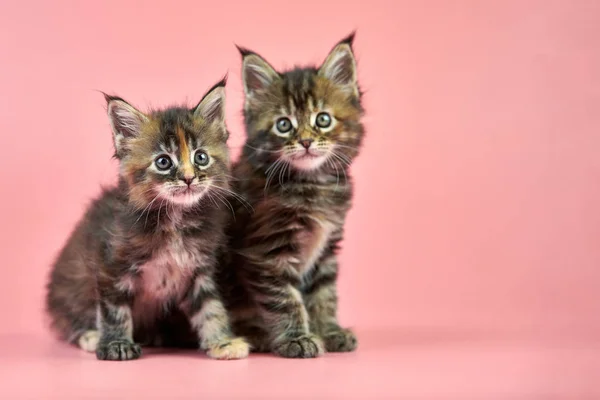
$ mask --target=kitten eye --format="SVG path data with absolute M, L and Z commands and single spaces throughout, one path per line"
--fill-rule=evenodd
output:
M 285 134 L 289 132 L 292 128 L 292 123 L 289 118 L 285 117 L 284 117 L 277 119 L 276 125 L 277 131 L 282 134 Z
M 320 112 L 316 117 L 316 121 L 315 122 L 318 128 L 327 128 L 331 125 L 332 121 L 331 117 L 328 113 L 324 112 Z
M 205 151 L 197 150 L 194 156 L 194 162 L 199 166 L 207 166 L 210 160 L 208 155 Z
M 155 160 L 155 164 L 158 169 L 162 171 L 167 170 L 171 168 L 173 164 L 171 159 L 167 156 L 163 155 L 164 156 L 160 156 Z

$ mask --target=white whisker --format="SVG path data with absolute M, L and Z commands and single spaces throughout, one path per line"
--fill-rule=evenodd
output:
M 213 192 L 213 195 L 221 202 L 231 211 L 234 220 L 235 222 L 235 211 L 233 207 L 229 201 L 217 192 Z
M 266 193 L 272 179 L 277 172 L 278 169 L 283 165 L 284 161 L 282 158 L 278 158 L 274 163 L 274 164 L 269 167 L 265 173 L 267 175 L 267 179 L 265 184 L 264 191 Z
M 226 195 L 228 195 L 232 197 L 238 201 L 249 211 L 254 211 L 254 210 L 251 204 L 245 199 L 240 195 L 236 193 L 231 190 L 215 185 L 212 185 L 211 188 L 215 189 L 222 192 Z
M 256 151 L 257 152 L 276 153 L 281 153 L 281 150 L 270 150 L 258 148 L 248 145 L 250 144 L 246 144 L 241 147 L 246 147 Z

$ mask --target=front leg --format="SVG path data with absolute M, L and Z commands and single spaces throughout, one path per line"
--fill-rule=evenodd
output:
M 96 355 L 99 360 L 131 360 L 139 358 L 141 354 L 141 347 L 133 341 L 133 322 L 131 308 L 133 302 L 133 298 L 131 292 L 119 290 L 114 283 L 116 280 L 100 276 L 97 281 L 97 290 L 99 297 L 97 307 L 97 323 L 100 334 L 100 338 L 96 350 Z
M 213 278 L 210 274 L 199 272 L 194 279 L 189 296 L 189 304 L 185 307 L 190 318 L 190 322 L 193 328 L 197 333 L 200 341 L 200 348 L 208 353 L 209 357 L 217 359 L 238 359 L 247 357 L 249 353 L 249 346 L 245 339 L 233 336 L 228 315 L 224 306 Z
M 300 292 L 296 287 L 293 276 L 286 276 L 285 271 L 275 267 L 271 268 L 265 264 L 259 265 L 248 265 L 246 280 L 246 284 L 253 297 L 268 331 L 270 347 L 274 353 L 287 358 L 311 358 L 316 357 L 324 353 L 323 345 L 319 337 L 310 332 L 309 325 L 309 318 Z
M 324 341 L 325 347 L 328 352 L 345 352 L 354 351 L 357 346 L 357 339 L 354 333 L 349 329 L 345 329 L 339 326 L 337 319 L 337 294 L 336 285 L 338 266 L 335 254 L 324 254 L 315 266 L 314 274 L 311 279 L 303 288 L 304 296 L 311 323 L 311 329 L 320 335 Z

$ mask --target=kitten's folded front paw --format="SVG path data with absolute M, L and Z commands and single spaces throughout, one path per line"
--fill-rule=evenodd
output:
M 233 338 L 235 339 L 226 340 L 213 346 L 207 350 L 208 356 L 215 359 L 227 360 L 232 359 L 240 359 L 248 357 L 250 347 L 246 340 L 242 338 Z
M 314 335 L 307 335 L 290 339 L 276 345 L 273 350 L 273 352 L 283 357 L 290 358 L 314 358 L 324 354 L 324 348 L 321 339 Z
M 325 344 L 325 347 L 328 352 L 349 352 L 353 351 L 357 348 L 358 342 L 355 334 L 349 329 L 340 329 L 333 331 L 329 332 L 323 335 L 323 340 Z
M 114 340 L 105 342 L 101 341 L 98 345 L 96 351 L 97 360 L 116 360 L 118 361 L 131 360 L 139 358 L 141 354 L 141 347 L 137 344 L 125 339 L 121 340 Z

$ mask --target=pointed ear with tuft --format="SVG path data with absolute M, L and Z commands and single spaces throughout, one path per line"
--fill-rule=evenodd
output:
M 354 33 L 338 43 L 331 51 L 322 65 L 319 70 L 319 74 L 341 87 L 350 91 L 356 95 L 359 93 L 357 80 L 356 65 L 356 61 L 352 49 L 352 44 L 354 37 Z
M 242 75 L 244 90 L 247 97 L 251 96 L 257 92 L 265 89 L 281 77 L 274 68 L 265 60 L 259 55 L 244 48 L 238 47 L 238 49 L 242 55 L 243 59 L 242 71 Z
M 124 153 L 124 149 L 126 141 L 139 135 L 142 125 L 150 120 L 148 117 L 120 97 L 104 95 L 107 102 L 107 110 L 112 130 L 115 149 L 117 157 L 121 157 Z
M 216 124 L 225 128 L 225 88 L 227 77 L 226 75 L 225 77 L 211 88 L 207 92 L 197 106 L 193 110 L 194 119 L 195 118 L 210 125 Z

